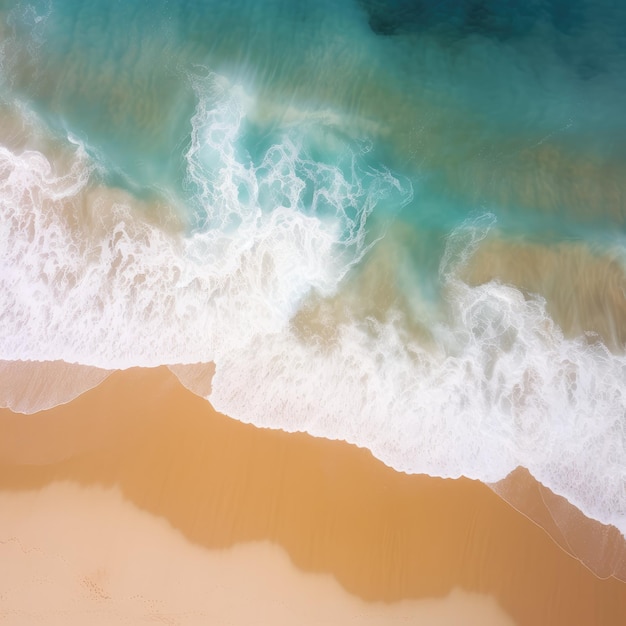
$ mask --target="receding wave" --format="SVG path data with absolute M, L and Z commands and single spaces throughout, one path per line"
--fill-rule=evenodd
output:
M 49 362 L 0 361 L 0 406 L 18 413 L 29 414 L 68 402 L 88 390 L 98 385 L 108 377 L 110 371 L 83 365 L 69 364 L 62 361 Z

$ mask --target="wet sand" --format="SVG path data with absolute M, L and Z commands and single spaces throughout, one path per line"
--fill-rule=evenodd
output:
M 559 625 L 622 624 L 626 610 L 626 584 L 612 578 L 601 580 L 559 547 L 545 532 L 481 484 L 470 480 L 443 480 L 397 473 L 374 459 L 369 452 L 343 443 L 255 428 L 212 412 L 208 403 L 187 391 L 166 368 L 115 372 L 100 385 L 67 404 L 29 416 L 0 411 L 0 489 L 3 575 L 0 579 L 0 598 L 12 600 L 12 614 L 0 612 L 0 623 L 32 623 L 16 610 L 16 593 L 41 590 L 41 597 L 28 599 L 43 606 L 63 585 L 63 578 L 44 571 L 31 554 L 17 548 L 21 535 L 25 545 L 56 545 L 58 557 L 78 569 L 80 565 L 70 553 L 73 549 L 97 577 L 92 605 L 83 597 L 69 597 L 63 615 L 84 619 L 86 611 L 110 624 L 97 610 L 106 600 L 98 597 L 97 589 L 118 589 L 117 598 L 147 597 L 161 587 L 162 614 L 174 624 L 206 623 L 246 623 L 236 594 L 254 585 L 276 579 L 281 593 L 271 601 L 289 607 L 266 623 L 306 623 L 298 611 L 310 617 L 309 623 L 327 623 L 336 614 L 336 623 L 393 623 L 391 615 L 420 624 L 420 606 L 448 606 L 449 623 L 490 623 L 486 615 L 494 616 L 494 624 Z M 224 575 L 220 599 L 224 614 L 210 613 L 210 595 L 205 596 L 185 614 L 180 607 L 189 603 L 178 590 L 188 573 L 190 589 L 198 589 L 196 580 Z M 116 605 L 118 623 L 132 622 L 135 609 L 124 603 Z M 280 600 L 289 580 L 299 591 Z M 146 537 L 150 561 L 141 550 L 139 536 Z M 306 607 L 312 596 L 320 610 L 319 614 Z M 110 563 L 98 575 L 98 558 Z M 130 575 L 143 561 L 145 574 Z M 6 572 L 16 572 L 9 590 Z M 154 584 L 147 592 L 143 575 Z M 422 604 L 447 598 L 442 605 Z M 455 618 L 450 603 L 458 601 Z M 101 520 L 117 520 L 99 527 Z M 423 623 L 438 623 L 424 616 Z

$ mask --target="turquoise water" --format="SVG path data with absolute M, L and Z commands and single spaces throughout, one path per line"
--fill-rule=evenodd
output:
M 498 481 L 520 464 L 591 517 L 626 531 L 626 358 L 626 281 L 624 271 L 626 199 L 626 6 L 606 0 L 466 1 L 349 0 L 308 3 L 293 0 L 13 2 L 0 1 L 1 70 L 0 181 L 2 228 L 0 359 L 66 362 L 102 368 L 216 363 L 209 401 L 232 417 L 257 424 L 357 442 L 397 470 Z

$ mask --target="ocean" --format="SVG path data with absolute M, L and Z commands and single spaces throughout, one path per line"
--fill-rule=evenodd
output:
M 0 347 L 3 405 L 26 414 L 65 402 L 119 369 L 168 365 L 183 383 L 231 418 L 261 426 L 355 443 L 398 471 L 498 483 L 519 466 L 593 520 L 626 531 L 626 6 L 609 0 L 440 0 L 228 1 L 0 0 Z M 26 372 L 37 377 L 37 393 L 16 394 L 14 381 Z

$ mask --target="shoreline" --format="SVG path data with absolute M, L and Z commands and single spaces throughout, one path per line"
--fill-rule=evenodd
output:
M 556 544 L 537 524 L 515 510 L 483 484 L 469 479 L 450 480 L 398 473 L 375 459 L 369 451 L 338 441 L 317 439 L 305 434 L 260 429 L 215 413 L 207 402 L 186 390 L 166 367 L 115 372 L 102 383 L 67 404 L 32 415 L 20 415 L 0 410 L 0 490 L 13 493 L 40 490 L 62 480 L 84 487 L 120 488 L 122 495 L 140 509 L 166 521 L 198 547 L 223 550 L 244 543 L 269 541 L 284 548 L 293 564 L 302 572 L 331 574 L 347 592 L 371 603 L 446 596 L 454 589 L 492 596 L 517 625 L 566 624 L 620 624 L 626 611 L 626 585 L 613 578 L 602 581 Z

